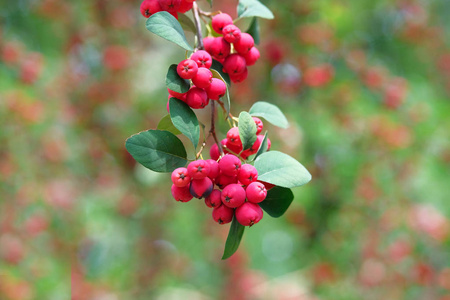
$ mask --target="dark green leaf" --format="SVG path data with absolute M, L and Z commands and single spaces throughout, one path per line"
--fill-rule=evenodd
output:
M 210 69 L 216 70 L 221 76 L 227 84 L 229 87 L 231 84 L 231 83 L 229 75 L 223 71 L 223 65 L 219 62 L 218 61 L 213 59 L 212 65 Z
M 255 161 L 256 159 L 256 158 L 262 154 L 262 153 L 267 152 L 267 148 L 268 144 L 267 140 L 268 138 L 268 133 L 267 130 L 262 141 L 254 158 Z
M 259 44 L 260 42 L 260 29 L 259 25 L 258 20 L 255 16 L 246 32 L 250 34 L 253 37 L 255 44 Z
M 255 161 L 254 165 L 258 172 L 258 180 L 270 183 L 279 186 L 289 188 L 301 186 L 305 184 L 311 180 L 311 175 L 303 165 L 289 155 L 276 151 L 270 151 L 260 155 Z
M 200 130 L 199 123 L 195 114 L 191 108 L 185 103 L 179 99 L 171 98 L 169 101 L 169 105 L 170 115 L 173 125 L 179 130 L 187 137 L 191 140 L 195 148 L 197 147 L 200 135 Z
M 239 122 L 238 126 L 239 130 L 239 135 L 243 146 L 243 150 L 250 149 L 255 142 L 257 138 L 256 133 L 257 130 L 255 122 L 249 113 L 248 113 L 244 111 L 240 113 L 239 118 Z
M 193 51 L 193 48 L 189 44 L 186 39 L 184 32 L 179 22 L 169 13 L 165 11 L 161 11 L 154 14 L 149 17 L 146 22 L 146 28 L 151 32 L 167 40 L 172 42 L 189 51 Z
M 261 117 L 265 119 L 269 122 L 276 126 L 283 128 L 287 128 L 289 125 L 287 119 L 278 107 L 270 103 L 262 101 L 255 102 L 249 111 L 250 115 L 257 117 Z
M 177 66 L 176 64 L 172 64 L 169 68 L 166 77 L 166 86 L 171 90 L 180 93 L 185 93 L 189 90 L 190 86 L 190 82 L 187 80 L 180 77 L 177 72 Z
M 245 229 L 245 226 L 241 225 L 236 219 L 237 218 L 233 217 L 228 236 L 226 242 L 222 260 L 224 260 L 230 257 L 237 251 Z
M 269 19 L 273 19 L 274 17 L 273 13 L 264 5 L 260 2 L 256 0 L 239 0 L 238 9 L 238 16 L 239 18 L 248 17 L 259 17 Z
M 260 207 L 272 217 L 277 218 L 283 215 L 286 211 L 292 202 L 294 198 L 292 191 L 288 188 L 276 186 L 268 191 L 267 196 L 265 200 L 259 203 Z
M 173 124 L 171 118 L 169 114 L 167 114 L 161 119 L 157 126 L 157 129 L 160 130 L 165 130 L 170 132 L 174 134 L 175 135 L 181 134 L 181 133 Z
M 158 172 L 171 172 L 177 168 L 185 166 L 187 163 L 187 155 L 183 144 L 174 134 L 168 131 L 154 130 L 147 130 L 134 135 L 127 139 L 126 146 L 127 151 L 132 155 L 135 160 L 151 170 Z
M 195 34 L 196 33 L 196 29 L 195 25 L 191 19 L 184 14 L 183 13 L 179 13 L 181 14 L 178 14 L 178 20 L 180 24 L 184 30 L 189 31 Z

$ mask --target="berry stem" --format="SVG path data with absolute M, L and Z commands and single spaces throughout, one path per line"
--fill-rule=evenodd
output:
M 198 46 L 197 49 L 199 50 L 203 50 L 204 48 L 203 39 L 201 30 L 201 26 L 199 18 L 199 9 L 197 4 L 194 0 L 193 5 L 193 11 L 194 19 L 197 31 L 196 35 L 197 35 L 198 42 Z
M 222 146 L 222 145 L 218 140 L 215 131 L 215 102 L 213 99 L 211 102 L 211 122 L 210 135 L 212 135 L 216 144 L 217 144 L 219 151 L 222 157 L 224 154 Z

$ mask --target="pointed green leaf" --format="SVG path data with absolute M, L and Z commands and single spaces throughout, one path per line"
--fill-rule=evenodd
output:
M 226 242 L 222 260 L 224 260 L 230 257 L 237 251 L 245 229 L 245 226 L 241 225 L 236 219 L 237 218 L 233 217 L 228 236 Z
M 220 74 L 223 79 L 227 84 L 229 87 L 231 84 L 231 83 L 229 75 L 223 71 L 223 65 L 219 62 L 218 61 L 213 59 L 212 65 L 210 69 L 215 70 Z
M 255 142 L 257 138 L 256 133 L 257 130 L 256 125 L 254 121 L 251 116 L 246 112 L 244 111 L 240 113 L 239 118 L 239 122 L 238 124 L 240 140 L 241 140 L 243 146 L 243 150 L 250 149 Z
M 195 34 L 196 33 L 196 29 L 195 25 L 191 19 L 183 13 L 179 13 L 181 14 L 178 14 L 178 21 L 184 30 L 189 31 Z
M 171 90 L 180 93 L 185 93 L 189 90 L 190 86 L 190 82 L 187 80 L 180 77 L 177 72 L 177 66 L 176 64 L 172 64 L 169 68 L 166 77 L 166 86 Z
M 134 135 L 127 139 L 125 145 L 127 150 L 133 157 L 137 161 L 147 168 L 156 172 L 171 172 L 177 168 L 185 166 L 187 163 L 187 155 L 183 144 L 174 134 L 168 131 L 154 130 L 147 130 Z
M 170 132 L 174 134 L 175 135 L 181 134 L 181 133 L 173 124 L 171 118 L 169 114 L 167 114 L 161 119 L 157 126 L 157 129 L 160 130 L 165 130 Z
M 294 198 L 292 191 L 288 188 L 276 186 L 271 189 L 268 192 L 265 200 L 259 203 L 260 207 L 272 217 L 277 218 L 283 215 L 289 207 L 292 202 Z
M 238 11 L 238 16 L 239 18 L 248 17 L 259 17 L 269 19 L 273 19 L 274 17 L 273 13 L 263 4 L 260 2 L 256 0 L 239 0 L 238 8 L 237 13 Z
M 246 32 L 252 36 L 254 40 L 254 42 L 257 46 L 260 42 L 260 29 L 259 25 L 258 20 L 255 16 Z
M 269 122 L 276 126 L 283 128 L 287 128 L 289 125 L 287 119 L 278 107 L 270 103 L 262 101 L 257 101 L 259 102 L 254 103 L 252 107 L 250 108 L 249 112 L 251 116 L 260 117 L 264 118 Z
M 151 32 L 167 40 L 172 42 L 189 51 L 193 51 L 193 48 L 189 44 L 186 39 L 184 32 L 179 22 L 169 13 L 165 11 L 161 11 L 154 14 L 149 17 L 146 22 L 146 28 Z
M 169 101 L 169 107 L 170 115 L 173 125 L 179 130 L 187 137 L 188 137 L 193 144 L 195 149 L 197 147 L 199 140 L 200 134 L 200 130 L 199 123 L 195 114 L 191 108 L 185 103 L 179 99 L 171 98 Z
M 267 138 L 268 140 L 268 132 L 266 131 L 263 139 L 261 143 L 253 160 L 257 160 L 255 159 L 262 154 L 262 153 L 267 152 L 268 143 Z
M 311 180 L 311 175 L 303 165 L 289 155 L 276 151 L 270 151 L 260 155 L 255 161 L 254 165 L 258 172 L 258 180 L 270 183 L 281 187 L 290 188 L 301 186 L 305 184 Z

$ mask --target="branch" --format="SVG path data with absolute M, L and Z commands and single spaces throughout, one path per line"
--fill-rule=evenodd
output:
M 218 140 L 215 131 L 215 100 L 211 100 L 211 124 L 210 135 L 212 135 L 218 147 L 221 157 L 224 153 L 223 150 L 222 145 Z
M 194 0 L 193 5 L 193 11 L 194 19 L 197 31 L 196 36 L 197 34 L 198 43 L 198 47 L 196 47 L 200 50 L 204 50 L 203 39 L 201 30 L 201 26 L 199 16 L 199 9 L 197 4 Z

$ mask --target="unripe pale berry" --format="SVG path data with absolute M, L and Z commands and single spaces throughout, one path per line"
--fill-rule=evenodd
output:
M 216 189 L 214 189 L 209 196 L 205 198 L 205 202 L 208 207 L 218 207 L 222 205 L 221 196 L 221 191 Z
M 162 9 L 162 10 L 166 11 L 170 13 L 176 13 L 178 9 L 179 9 L 181 4 L 181 0 L 158 0 L 159 3 Z
M 205 90 L 207 92 L 208 98 L 212 99 L 213 100 L 218 100 L 225 95 L 226 91 L 226 84 L 221 80 L 217 78 L 212 78 L 211 83 Z
M 227 145 L 234 145 L 238 146 L 243 144 L 242 143 L 240 139 L 239 130 L 239 128 L 237 127 L 232 127 L 227 133 L 226 138 L 227 136 Z
M 174 185 L 175 185 L 178 187 L 183 187 L 187 186 L 190 182 L 191 179 L 188 173 L 188 172 L 187 168 L 181 167 L 174 170 L 171 175 L 171 179 Z
M 236 156 L 231 154 L 228 154 L 221 158 L 219 162 L 219 167 L 221 171 L 224 175 L 231 176 L 237 176 L 240 170 L 241 164 L 241 163 L 240 159 Z
M 231 184 L 236 184 L 238 181 L 237 176 L 227 176 L 223 174 L 221 174 L 215 178 L 215 183 L 218 187 L 222 189 Z
M 248 71 L 246 67 L 243 72 L 239 74 L 230 74 L 230 80 L 234 83 L 238 83 L 242 82 L 246 79 L 248 75 Z
M 207 177 L 210 171 L 210 165 L 207 161 L 203 160 L 195 160 L 197 161 L 192 161 L 187 167 L 187 172 L 191 179 L 201 179 Z
M 226 73 L 227 73 L 231 76 L 236 76 L 234 75 L 242 74 L 246 69 L 246 64 L 245 59 L 242 55 L 238 54 L 230 54 L 225 60 L 223 64 L 223 67 Z
M 234 48 L 237 52 L 241 54 L 245 54 L 250 51 L 251 48 L 254 47 L 254 40 L 252 36 L 250 34 L 246 33 L 241 33 L 240 39 L 234 43 L 233 44 Z
M 177 67 L 177 72 L 180 77 L 184 79 L 191 79 L 195 77 L 198 71 L 198 67 L 197 63 L 193 60 L 189 59 L 187 59 L 180 62 Z
M 204 89 L 197 87 L 192 87 L 187 93 L 186 98 L 186 102 L 191 108 L 198 109 L 204 108 L 209 102 L 206 91 Z
M 215 160 L 216 161 L 218 160 L 220 156 L 220 152 L 217 144 L 213 144 L 211 147 L 210 151 L 210 155 L 211 159 Z
M 181 0 L 180 6 L 177 11 L 179 13 L 185 13 L 191 9 L 192 9 L 193 5 L 193 1 Z
M 255 47 L 252 47 L 247 53 L 243 54 L 244 57 L 246 61 L 246 65 L 249 66 L 254 65 L 259 58 L 260 58 L 260 54 L 259 50 Z
M 258 203 L 262 201 L 266 198 L 267 194 L 267 190 L 263 184 L 259 182 L 252 182 L 247 186 L 246 191 L 246 196 L 249 202 L 256 203 Z
M 246 226 L 251 226 L 257 223 L 261 220 L 263 216 L 263 212 L 259 205 L 250 202 L 246 202 L 241 206 L 236 209 L 235 214 L 237 220 L 241 225 Z
M 222 37 L 215 37 L 210 46 L 211 55 L 220 60 L 226 58 L 230 53 L 231 49 L 231 45 Z
M 203 67 L 199 67 L 198 70 L 197 74 L 192 78 L 192 81 L 196 87 L 198 87 L 204 89 L 210 86 L 211 85 L 212 77 L 213 76 L 211 71 L 208 69 Z
M 191 59 L 195 61 L 197 63 L 198 67 L 204 67 L 208 69 L 211 67 L 212 63 L 212 59 L 210 54 L 206 51 L 202 50 L 198 50 L 191 55 Z
M 185 202 L 186 202 L 190 201 L 193 197 L 190 192 L 189 185 L 184 187 L 177 187 L 177 186 L 173 184 L 171 188 L 171 191 L 172 195 L 176 201 Z
M 210 169 L 209 172 L 208 177 L 213 180 L 218 176 L 219 176 L 220 172 L 219 165 L 217 161 L 212 159 L 206 159 L 208 160 L 204 160 L 209 164 Z
M 201 198 L 208 197 L 212 191 L 213 189 L 213 184 L 210 178 L 206 177 L 205 178 L 192 180 L 189 186 L 189 190 L 192 196 L 193 196 L 200 199 Z
M 225 13 L 221 13 L 216 15 L 212 18 L 212 20 L 211 24 L 213 28 L 217 33 L 222 34 L 222 31 L 224 27 L 228 25 L 233 23 L 231 16 Z
M 212 214 L 213 219 L 220 224 L 225 224 L 231 222 L 234 214 L 234 209 L 228 207 L 224 205 L 222 205 L 218 207 L 213 209 Z
M 162 9 L 160 5 L 158 0 L 144 0 L 141 4 L 140 9 L 141 13 L 144 17 L 148 18 L 153 14 L 157 12 L 162 11 Z
M 263 128 L 263 123 L 260 119 L 256 117 L 252 117 L 252 118 L 255 122 L 257 129 L 256 135 L 257 133 L 257 135 L 260 134 Z
M 258 174 L 258 173 L 255 167 L 249 164 L 243 164 L 238 175 L 238 179 L 243 185 L 247 186 L 251 183 L 257 180 Z
M 246 194 L 245 190 L 244 189 L 241 185 L 237 184 L 229 184 L 222 190 L 221 199 L 223 204 L 231 208 L 235 208 L 240 206 L 245 202 Z
M 238 40 L 240 39 L 241 34 L 241 30 L 236 26 L 232 24 L 229 24 L 223 28 L 222 35 L 223 33 L 223 38 L 229 43 L 234 43 Z

